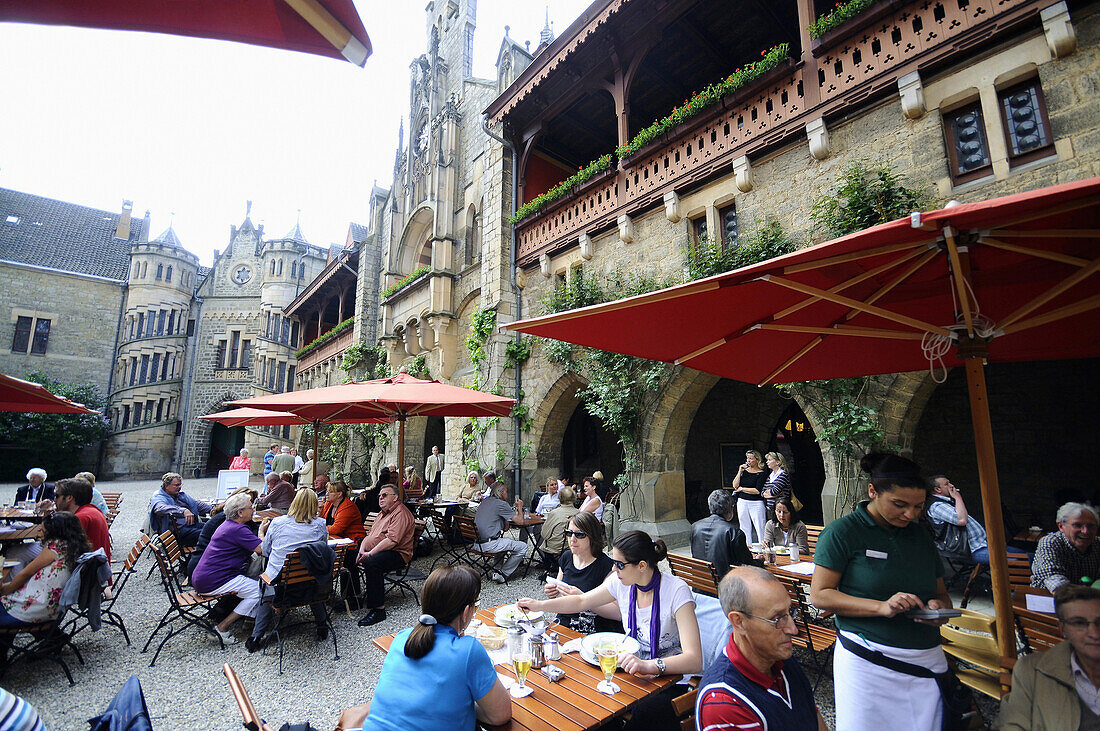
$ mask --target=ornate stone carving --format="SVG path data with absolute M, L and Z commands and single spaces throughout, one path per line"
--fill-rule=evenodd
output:
M 1075 52 L 1077 45 L 1075 31 L 1070 18 L 1067 5 L 1063 0 L 1041 10 L 1040 14 L 1046 39 L 1053 58 L 1060 58 Z
M 750 160 L 747 156 L 743 155 L 734 160 L 732 164 L 735 178 L 735 185 L 741 192 L 746 193 L 752 191 L 754 184 L 754 175 Z
M 578 241 L 582 258 L 587 261 L 592 259 L 594 255 L 594 243 L 591 237 L 587 233 L 583 233 L 579 236 Z
M 680 199 L 679 194 L 674 191 L 670 191 L 664 194 L 663 199 L 666 217 L 670 222 L 675 223 L 679 222 L 682 218 L 682 214 L 680 210 Z
M 634 238 L 634 229 L 632 220 L 629 215 L 623 214 L 617 218 L 618 231 L 620 240 L 625 243 L 631 243 Z
M 544 253 L 539 258 L 540 270 L 544 277 L 548 278 L 552 275 L 551 264 L 551 260 L 549 255 Z
M 828 133 L 823 117 L 811 121 L 806 124 L 806 130 L 810 151 L 813 158 L 817 160 L 823 160 L 830 155 L 830 149 Z
M 525 271 L 520 267 L 515 267 L 515 279 L 517 287 L 522 290 L 526 287 L 527 281 L 527 277 Z
M 922 82 L 918 71 L 914 71 L 899 78 L 897 82 L 901 99 L 902 109 L 905 116 L 910 119 L 918 119 L 923 115 L 926 109 L 923 94 Z

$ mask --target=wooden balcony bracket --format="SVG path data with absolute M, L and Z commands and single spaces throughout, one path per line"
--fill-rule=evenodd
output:
M 754 183 L 754 175 L 750 160 L 747 156 L 743 155 L 733 161 L 732 166 L 735 178 L 735 186 L 743 193 L 749 192 L 753 189 Z
M 678 193 L 674 191 L 669 191 L 663 195 L 663 200 L 666 218 L 673 223 L 677 223 L 682 219 L 682 215 L 680 203 L 680 197 Z
M 811 156 L 818 161 L 826 159 L 831 153 L 828 132 L 824 119 L 819 117 L 819 118 L 812 120 L 805 125 Z
M 634 229 L 633 222 L 630 216 L 625 213 L 617 217 L 617 223 L 619 235 L 619 239 L 624 243 L 631 243 L 634 239 Z

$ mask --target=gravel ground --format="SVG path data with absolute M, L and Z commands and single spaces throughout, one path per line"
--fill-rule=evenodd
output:
M 148 667 L 153 651 L 143 654 L 141 649 L 167 605 L 158 576 L 144 577 L 155 561 L 147 550 L 115 608 L 123 617 L 133 645 L 127 647 L 119 631 L 106 626 L 98 633 L 83 632 L 76 642 L 87 663 L 82 666 L 66 651 L 76 684 L 70 689 L 61 669 L 47 660 L 37 660 L 11 668 L 2 679 L 3 687 L 33 703 L 50 730 L 87 729 L 86 719 L 102 711 L 125 680 L 134 673 L 140 678 L 155 728 L 239 730 L 241 720 L 221 668 L 230 662 L 240 675 L 257 709 L 276 728 L 283 723 L 309 721 L 318 729 L 332 729 L 342 709 L 369 700 L 381 669 L 383 654 L 371 645 L 371 639 L 412 625 L 420 611 L 410 597 L 387 599 L 388 620 L 367 629 L 355 625 L 362 612 L 340 613 L 335 620 L 340 659 L 334 661 L 331 641 L 316 642 L 311 623 L 291 633 L 285 644 L 284 674 L 279 676 L 277 650 L 249 655 L 242 644 L 251 625 L 238 622 L 237 633 L 242 642 L 221 651 L 215 639 L 192 628 L 169 640 L 153 668 Z M 122 509 L 112 528 L 114 558 L 121 562 L 137 537 L 148 500 L 159 487 L 159 481 L 120 481 L 101 483 L 100 488 L 125 494 Z M 485 581 L 481 598 L 483 606 L 493 606 L 542 592 L 535 575 L 500 585 Z M 818 703 L 831 728 L 833 719 L 831 670 L 826 670 L 816 692 Z M 186 480 L 185 491 L 198 498 L 216 491 L 216 479 Z M 433 557 L 415 560 L 414 567 L 427 572 Z M 0 494 L 13 494 L 16 484 L 0 485 Z M 800 651 L 800 658 L 809 671 L 813 664 Z

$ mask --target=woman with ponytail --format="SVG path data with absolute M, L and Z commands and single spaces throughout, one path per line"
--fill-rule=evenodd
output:
M 476 639 L 463 634 L 478 608 L 481 585 L 480 575 L 467 564 L 437 568 L 428 578 L 421 593 L 421 614 L 415 626 L 397 634 L 384 661 L 363 728 L 395 731 L 407 729 L 474 729 L 476 720 L 488 725 L 504 724 L 512 718 L 510 697 L 497 676 L 487 652 Z
M 948 609 L 952 605 L 943 581 L 944 567 L 929 532 L 918 524 L 927 497 L 926 484 L 914 462 L 896 455 L 871 453 L 861 460 L 861 469 L 869 475 L 868 500 L 859 503 L 855 511 L 829 524 L 819 538 L 814 556 L 816 566 L 811 585 L 811 603 L 820 610 L 835 612 L 839 638 L 833 655 L 836 728 L 840 731 L 897 727 L 898 719 L 906 719 L 906 728 L 915 731 L 937 731 L 941 728 L 942 702 L 936 679 L 927 675 L 948 671 L 938 626 L 947 620 L 924 620 L 905 616 L 911 609 Z
M 641 646 L 637 655 L 623 653 L 619 663 L 625 671 L 639 676 L 682 675 L 702 672 L 702 656 L 700 636 L 691 589 L 681 578 L 659 572 L 658 563 L 667 557 L 667 547 L 662 539 L 653 540 L 645 531 L 633 530 L 621 534 L 614 540 L 612 554 L 614 569 L 600 587 L 584 593 L 540 601 L 529 598 L 520 599 L 517 603 L 523 610 L 552 611 L 567 614 L 591 610 L 611 602 L 618 603 L 627 634 L 638 640 Z M 674 685 L 633 713 L 633 720 L 643 724 L 645 729 L 680 728 L 671 705 L 671 698 L 688 690 Z

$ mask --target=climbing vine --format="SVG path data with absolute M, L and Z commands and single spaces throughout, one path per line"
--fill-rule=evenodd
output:
M 777 221 L 770 220 L 735 246 L 724 246 L 720 240 L 708 239 L 698 243 L 685 251 L 685 266 L 689 280 L 697 280 L 754 264 L 795 251 L 798 247 L 798 243 L 788 235 Z

